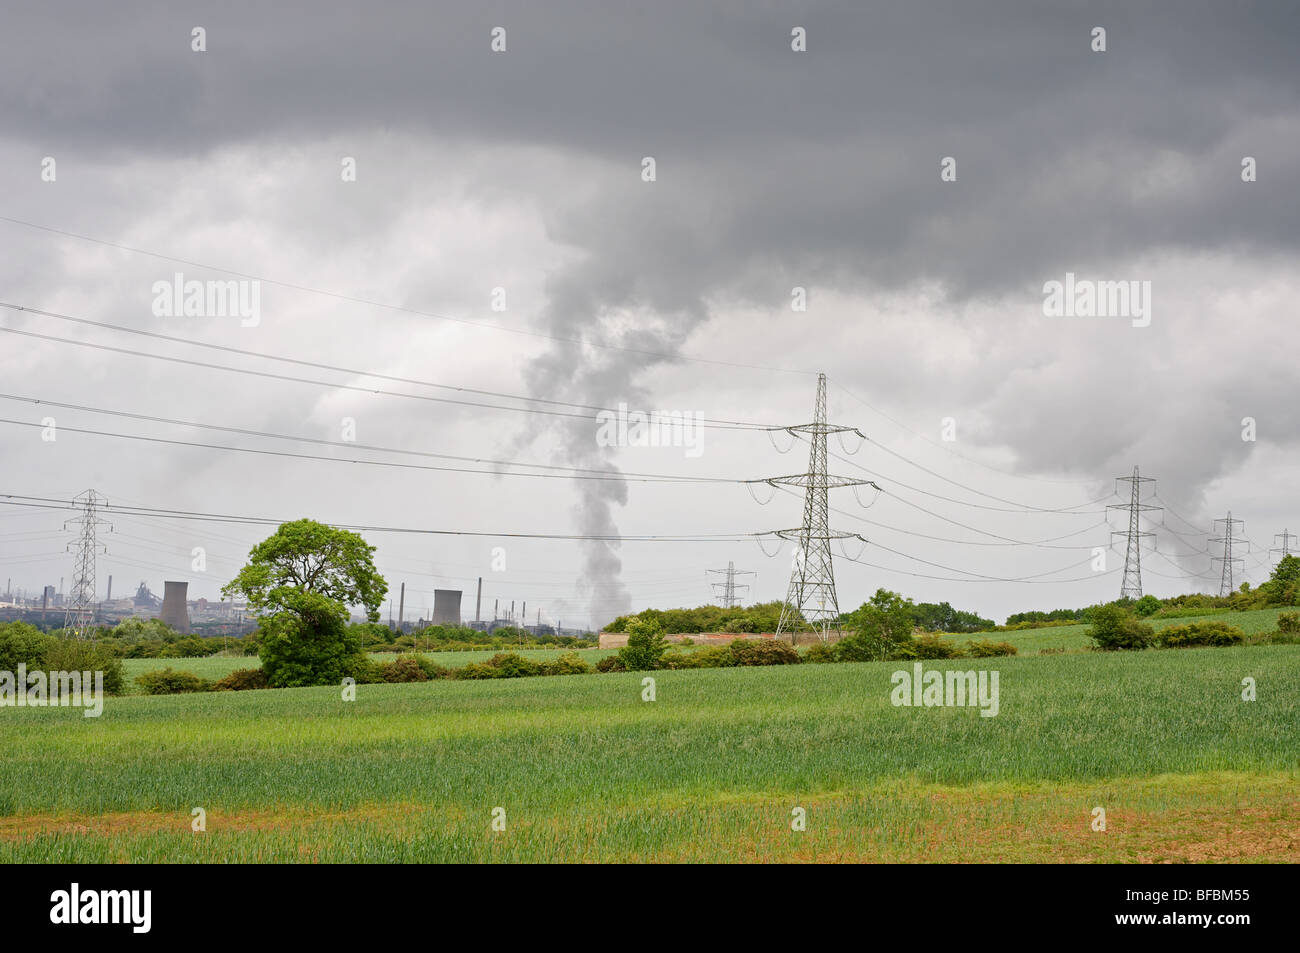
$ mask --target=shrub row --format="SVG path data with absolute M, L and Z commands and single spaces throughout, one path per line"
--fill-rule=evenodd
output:
M 832 644 L 820 643 L 812 645 L 805 655 L 805 661 L 819 663 L 884 660 L 891 661 L 973 658 L 984 658 L 1017 655 L 1017 648 L 1009 643 L 986 640 L 972 640 L 964 644 L 958 644 L 935 633 L 924 633 L 900 642 L 894 642 L 861 634 L 849 637 Z
M 1092 626 L 1088 633 L 1097 648 L 1107 651 L 1144 649 L 1153 646 L 1164 648 L 1179 648 L 1205 646 L 1218 647 L 1243 644 L 1246 636 L 1242 630 L 1218 619 L 1213 619 L 1168 627 L 1156 632 L 1146 623 L 1139 620 L 1134 614 L 1119 606 L 1111 605 L 1100 607 L 1094 611 Z
M 1210 620 L 1201 622 L 1168 627 L 1155 634 L 1155 643 L 1162 648 L 1177 648 L 1203 646 L 1211 646 L 1218 647 L 1241 644 L 1245 638 L 1242 630 L 1219 620 Z

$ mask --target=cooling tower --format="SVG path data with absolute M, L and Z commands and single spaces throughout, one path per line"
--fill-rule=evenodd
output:
M 434 594 L 433 624 L 442 625 L 459 626 L 461 622 L 460 606 L 462 594 L 462 590 L 453 590 L 435 589 Z
M 164 596 L 160 611 L 160 619 L 179 633 L 189 635 L 192 631 L 187 610 L 187 591 L 188 583 L 183 581 L 164 581 Z

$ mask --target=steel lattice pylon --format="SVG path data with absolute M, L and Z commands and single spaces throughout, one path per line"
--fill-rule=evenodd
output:
M 92 632 L 96 614 L 95 599 L 95 566 L 100 544 L 95 539 L 99 525 L 110 525 L 98 517 L 98 507 L 105 502 L 92 488 L 74 499 L 83 512 L 80 517 L 66 521 L 63 528 L 73 524 L 81 526 L 76 552 L 77 556 L 71 599 L 65 612 L 64 629 L 70 631 L 74 638 L 85 638 L 88 632 Z
M 727 570 L 707 570 L 708 573 L 720 573 L 725 575 L 725 581 L 720 583 L 712 583 L 715 590 L 719 587 L 723 589 L 722 604 L 724 608 L 733 608 L 738 605 L 737 594 L 737 589 L 749 589 L 748 584 L 737 584 L 734 578 L 738 575 L 755 575 L 753 571 L 736 570 L 733 561 L 729 561 Z
M 1226 519 L 1216 519 L 1214 524 L 1225 523 L 1224 536 L 1209 539 L 1210 543 L 1222 543 L 1224 547 L 1223 557 L 1211 557 L 1222 562 L 1220 597 L 1232 596 L 1234 590 L 1234 572 L 1236 563 L 1242 563 L 1244 571 L 1244 558 L 1232 556 L 1234 544 L 1250 545 L 1247 539 L 1235 537 L 1235 527 L 1240 526 L 1244 527 L 1244 520 L 1234 520 L 1229 510 Z
M 872 481 L 828 475 L 827 470 L 827 434 L 853 432 L 866 439 L 856 428 L 827 424 L 826 376 L 819 373 L 814 422 L 784 428 L 789 434 L 806 436 L 811 444 L 808 471 L 803 474 L 770 478 L 763 481 L 773 486 L 794 486 L 806 489 L 802 526 L 796 529 L 776 530 L 769 534 L 798 543 L 790 580 L 777 629 L 777 637 L 789 631 L 793 643 L 793 633 L 805 622 L 811 625 L 821 639 L 827 640 L 840 615 L 835 587 L 830 540 L 854 537 L 866 542 L 859 534 L 829 528 L 829 489 L 848 486 L 867 485 L 878 488 Z
M 1112 535 L 1125 535 L 1127 539 L 1125 563 L 1119 598 L 1141 599 L 1143 595 L 1141 577 L 1141 540 L 1145 537 L 1154 537 L 1154 533 L 1140 531 L 1140 517 L 1142 512 L 1159 510 L 1163 508 L 1140 502 L 1142 483 L 1155 483 L 1155 478 L 1139 476 L 1139 468 L 1135 465 L 1132 476 L 1116 478 L 1116 483 L 1126 482 L 1131 484 L 1130 502 L 1125 504 L 1111 504 L 1107 509 L 1120 509 L 1128 511 L 1129 521 L 1127 532 L 1113 531 Z

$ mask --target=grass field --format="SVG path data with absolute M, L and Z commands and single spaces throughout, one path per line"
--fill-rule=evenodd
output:
M 892 707 L 890 676 L 899 662 L 657 672 L 657 701 L 642 702 L 640 674 L 361 686 L 350 704 L 333 688 L 114 699 L 97 720 L 68 709 L 0 709 L 0 740 L 7 755 L 0 787 L 0 862 L 35 861 L 927 860 L 1300 861 L 1300 651 L 1293 645 L 992 659 L 928 665 L 1000 671 L 1000 714 L 983 719 L 976 709 Z M 1240 700 L 1244 676 L 1257 679 L 1258 701 Z M 207 832 L 189 830 L 194 806 L 207 811 Z M 1089 829 L 1096 805 L 1107 811 L 1107 831 Z M 793 808 L 807 810 L 807 830 L 791 830 Z M 506 831 L 491 831 L 492 810 L 505 809 Z

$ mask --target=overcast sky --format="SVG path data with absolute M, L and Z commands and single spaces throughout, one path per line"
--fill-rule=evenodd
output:
M 386 381 L 0 309 L 0 494 L 67 499 L 92 487 L 112 504 L 481 534 L 735 536 L 799 525 L 802 499 L 719 483 L 654 483 L 453 473 L 418 466 L 492 467 L 370 447 L 603 470 L 742 480 L 804 471 L 808 445 L 752 429 L 704 429 L 699 447 L 600 447 L 588 406 L 672 411 L 773 426 L 808 422 L 819 372 L 828 374 L 831 421 L 859 428 L 873 443 L 830 440 L 832 472 L 877 480 L 885 493 L 833 491 L 832 525 L 867 537 L 859 562 L 836 559 L 840 608 L 855 608 L 880 586 L 1001 618 L 1021 609 L 1087 605 L 1119 594 L 1122 544 L 1096 572 L 1093 553 L 1127 517 L 1102 512 L 1117 477 L 1139 464 L 1168 510 L 1152 513 L 1143 584 L 1156 595 L 1219 589 L 1205 534 L 1230 509 L 1254 544 L 1241 579 L 1263 580 L 1276 533 L 1299 529 L 1300 401 L 1296 401 L 1300 150 L 1300 8 L 1284 3 L 755 3 L 5 3 L 0 41 L 0 301 L 94 321 L 407 380 Z M 370 532 L 393 596 L 405 581 L 408 618 L 427 611 L 434 588 L 464 588 L 466 618 L 481 574 L 485 604 L 528 601 L 528 619 L 597 626 L 622 611 L 710 602 L 708 568 L 750 569 L 748 601 L 784 596 L 791 547 L 768 559 L 755 540 L 609 543 Z M 97 594 L 187 578 L 192 596 L 214 598 L 267 528 L 112 515 Z M 0 577 L 31 590 L 73 575 L 61 511 L 0 506 Z M 259 318 L 155 315 L 154 284 L 180 273 L 188 280 L 261 279 Z M 1044 283 L 1079 280 L 1150 282 L 1149 319 L 1044 315 Z M 312 444 L 34 404 L 36 400 L 326 441 Z M 339 463 L 75 433 L 76 429 L 339 458 Z M 563 411 L 568 417 L 427 401 L 429 396 Z M 417 381 L 540 398 L 544 403 L 458 395 Z M 326 382 L 305 383 L 178 363 L 176 358 Z

